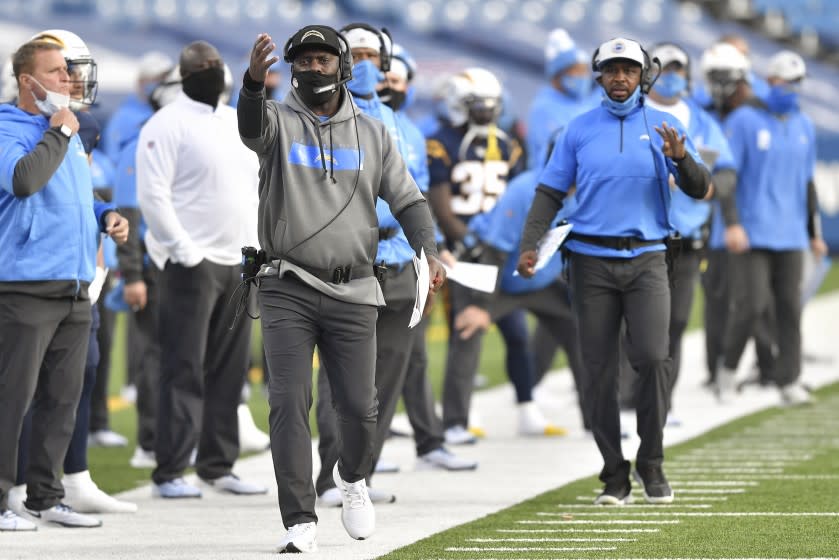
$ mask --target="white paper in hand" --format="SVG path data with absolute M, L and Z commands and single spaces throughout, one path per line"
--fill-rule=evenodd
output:
M 409 328 L 416 326 L 422 319 L 428 293 L 430 282 L 430 273 L 428 263 L 423 248 L 418 259 L 416 255 L 413 256 L 413 263 L 415 272 L 417 277 L 415 303 L 409 324 Z
M 550 230 L 543 236 L 538 245 L 537 261 L 534 267 L 537 271 L 545 267 L 557 251 L 572 229 L 572 223 L 557 226 L 557 227 Z
M 494 265 L 490 265 L 462 262 L 458 262 L 452 267 L 444 266 L 447 273 L 447 279 L 458 283 L 468 288 L 488 293 L 494 293 L 498 274 L 498 267 Z

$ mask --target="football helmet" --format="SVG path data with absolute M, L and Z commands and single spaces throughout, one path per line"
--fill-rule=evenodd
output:
M 169 104 L 177 97 L 178 93 L 182 91 L 182 82 L 180 74 L 180 68 L 177 63 L 156 86 L 152 91 L 149 97 L 149 101 L 153 109 L 156 111 Z
M 794 52 L 789 50 L 784 50 L 776 54 L 770 59 L 769 63 L 767 76 L 772 77 L 779 78 L 787 82 L 793 83 L 802 80 L 806 74 L 806 66 L 805 62 L 801 56 Z
M 482 68 L 469 68 L 451 76 L 447 82 L 445 99 L 446 111 L 446 118 L 455 128 L 467 124 L 481 126 L 486 126 L 496 122 L 501 113 L 502 105 L 502 86 L 494 74 Z
M 29 41 L 39 41 L 52 43 L 58 45 L 67 64 L 68 73 L 70 77 L 70 108 L 76 112 L 92 105 L 95 101 L 98 90 L 97 71 L 97 65 L 84 41 L 75 33 L 61 29 L 49 29 L 32 36 Z
M 715 106 L 723 107 L 727 100 L 734 94 L 739 83 L 743 82 L 750 83 L 751 79 L 751 67 L 748 59 L 733 45 L 726 43 L 717 43 L 705 51 L 701 58 L 700 66 Z

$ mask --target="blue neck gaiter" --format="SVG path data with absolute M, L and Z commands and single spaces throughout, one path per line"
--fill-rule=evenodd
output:
M 641 95 L 640 85 L 633 92 L 626 100 L 621 102 L 613 100 L 604 92 L 602 103 L 604 108 L 617 117 L 621 118 L 627 115 L 638 105 Z
M 591 77 L 587 76 L 562 76 L 560 79 L 562 87 L 567 95 L 575 99 L 582 99 L 589 95 L 591 91 L 593 83 Z
M 667 72 L 669 73 L 662 74 L 653 86 L 653 89 L 660 95 L 665 98 L 670 99 L 678 96 L 687 89 L 687 79 L 683 76 L 674 72 Z
M 779 114 L 787 114 L 798 107 L 798 94 L 795 90 L 791 89 L 787 86 L 781 85 L 770 86 L 769 93 L 765 101 L 768 108 L 772 113 Z

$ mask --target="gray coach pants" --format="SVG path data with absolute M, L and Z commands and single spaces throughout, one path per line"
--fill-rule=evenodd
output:
M 666 420 L 672 364 L 668 356 L 670 308 L 670 296 L 664 251 L 645 253 L 631 259 L 608 259 L 572 253 L 570 263 L 572 302 L 578 321 L 582 356 L 589 381 L 584 385 L 593 435 L 605 463 L 599 479 L 605 483 L 628 483 L 630 466 L 622 454 L 618 393 L 618 380 L 621 324 L 625 322 L 632 351 L 630 356 L 633 367 L 639 374 L 638 399 L 636 412 L 638 431 L 641 441 L 636 459 L 638 467 L 659 466 L 663 463 L 663 428 Z
M 339 454 L 341 477 L 351 483 L 366 478 L 371 472 L 377 413 L 377 403 L 374 383 L 377 307 L 343 302 L 322 294 L 290 274 L 280 278 L 262 278 L 259 293 L 263 339 L 269 374 L 270 436 L 280 511 L 285 527 L 316 521 L 315 506 L 316 495 L 312 477 L 311 432 L 308 415 L 312 404 L 312 363 L 315 346 L 319 349 L 322 362 L 328 373 L 334 404 L 338 413 L 341 444 Z
M 38 511 L 48 509 L 59 503 L 65 494 L 60 479 L 64 460 L 74 428 L 76 411 L 82 388 L 91 320 L 91 309 L 89 300 L 74 301 L 70 298 L 43 298 L 20 294 L 3 293 L 0 297 L 0 510 L 8 509 L 8 492 L 15 483 L 18 457 L 18 442 L 24 417 L 31 403 L 33 414 L 27 483 L 26 507 Z
M 408 327 L 413 309 L 416 278 L 412 265 L 409 263 L 399 272 L 390 264 L 383 291 L 387 305 L 379 310 L 376 325 L 376 344 L 375 385 L 378 404 L 378 413 L 373 447 L 372 466 L 376 464 L 380 456 L 405 382 L 408 365 L 417 331 Z M 318 378 L 317 419 L 320 437 L 319 446 L 321 469 L 316 482 L 316 490 L 318 495 L 335 486 L 332 477 L 332 470 L 340 452 L 340 437 L 335 406 L 335 399 L 330 387 L 328 366 L 322 365 Z M 371 470 L 368 479 L 373 475 Z

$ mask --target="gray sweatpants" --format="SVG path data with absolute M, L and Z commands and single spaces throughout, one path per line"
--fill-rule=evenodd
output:
M 378 404 L 378 413 L 373 447 L 372 466 L 378 461 L 395 411 L 404 386 L 410 357 L 417 331 L 408 327 L 413 309 L 416 277 L 410 262 L 400 272 L 391 266 L 382 289 L 387 305 L 379 310 L 376 326 L 376 346 L 375 385 Z M 340 437 L 334 400 L 328 380 L 329 372 L 327 367 L 322 366 L 319 373 L 318 385 L 317 419 L 320 438 L 319 449 L 321 469 L 316 482 L 316 488 L 318 495 L 333 487 L 332 470 L 338 458 L 340 447 Z M 371 470 L 368 479 L 373 475 Z
M 91 320 L 91 308 L 88 300 L 42 298 L 21 294 L 4 293 L 0 298 L 0 510 L 8 509 L 8 492 L 15 483 L 18 457 L 18 442 L 24 417 L 31 403 L 33 412 L 31 440 L 27 473 L 27 508 L 38 511 L 48 509 L 59 503 L 65 494 L 60 479 L 63 463 L 74 428 L 76 411 L 82 388 Z
M 262 278 L 259 294 L 263 339 L 269 374 L 270 436 L 280 511 L 285 527 L 316 521 L 315 504 L 316 495 L 312 477 L 311 432 L 308 415 L 312 404 L 312 363 L 315 346 L 319 349 L 322 364 L 327 372 L 334 404 L 337 411 L 340 436 L 339 467 L 343 479 L 351 483 L 366 478 L 372 470 L 377 413 L 377 401 L 374 383 L 377 307 L 343 302 L 320 293 L 290 274 L 280 278 Z

